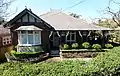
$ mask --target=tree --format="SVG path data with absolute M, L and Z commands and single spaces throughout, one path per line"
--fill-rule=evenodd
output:
M 70 16 L 72 16 L 76 18 L 80 18 L 81 15 L 78 15 L 74 13 L 71 13 Z
M 115 0 L 109 0 L 109 2 L 108 6 L 105 11 L 106 11 L 107 14 L 111 15 L 113 21 L 119 26 L 120 26 L 120 9 L 116 12 L 117 11 L 112 10 L 112 6 L 110 5 L 114 4 L 118 5 L 118 8 L 120 8 L 120 3 L 120 2 L 119 2 Z
M 113 28 L 117 28 L 118 27 L 116 23 L 111 19 L 105 19 L 103 20 L 98 20 L 98 22 L 94 24 L 97 24 L 95 25 L 100 26 L 113 29 Z M 109 31 L 109 37 L 110 35 L 109 40 L 112 42 L 120 42 L 120 31 Z
M 14 0 L 0 0 L 0 24 L 4 22 L 4 18 L 6 17 L 11 13 L 8 12 L 8 8 L 13 1 Z
M 105 20 L 99 19 L 97 23 L 95 23 L 96 25 L 108 28 L 113 28 L 111 29 L 116 28 L 118 27 L 116 23 L 111 19 L 103 19 Z

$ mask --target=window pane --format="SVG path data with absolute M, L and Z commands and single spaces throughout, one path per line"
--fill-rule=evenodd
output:
M 40 44 L 40 35 L 35 35 L 35 44 Z
M 75 40 L 75 34 L 72 34 L 71 39 L 71 40 Z
M 28 35 L 28 44 L 34 44 L 33 41 L 33 35 Z
M 27 44 L 27 35 L 21 35 L 22 44 Z
M 28 34 L 33 34 L 33 31 L 28 31 Z
M 26 34 L 26 31 L 22 30 L 21 33 L 22 34 Z
M 35 34 L 39 34 L 39 31 L 35 31 Z

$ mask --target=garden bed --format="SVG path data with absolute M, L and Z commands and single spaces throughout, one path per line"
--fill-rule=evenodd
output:
M 63 58 L 91 58 L 96 57 L 99 53 L 104 52 L 110 50 L 108 49 L 98 49 L 100 50 L 92 49 L 77 49 L 79 50 L 75 49 L 70 49 L 72 50 L 60 50 L 60 57 Z
M 13 55 L 10 54 L 12 53 L 7 52 L 5 55 L 8 62 L 19 62 L 17 61 L 24 62 L 37 62 L 43 60 L 48 57 L 49 57 L 49 54 L 44 52 L 34 53 L 16 53 Z

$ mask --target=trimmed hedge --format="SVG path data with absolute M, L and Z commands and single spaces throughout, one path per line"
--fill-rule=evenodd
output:
M 63 49 L 67 50 L 71 47 L 67 44 L 64 44 L 63 47 Z
M 101 49 L 102 48 L 100 44 L 94 44 L 93 43 L 92 48 L 97 49 Z
M 90 61 L 87 62 L 83 61 L 75 60 L 59 62 L 52 63 L 44 62 L 32 64 L 30 63 L 8 63 L 0 64 L 0 76 L 120 76 L 120 47 L 115 47 L 117 48 L 114 48 L 107 52 L 99 54 L 98 56 L 94 58 Z
M 11 55 L 17 58 L 26 58 L 35 57 L 39 57 L 40 56 L 40 52 L 19 52 L 11 51 Z
M 84 42 L 82 45 L 83 47 L 87 49 L 91 47 L 90 43 L 88 42 Z
M 73 49 L 78 49 L 79 45 L 78 43 L 73 43 L 72 46 Z
M 113 48 L 113 45 L 111 44 L 105 44 L 105 48 L 109 49 Z

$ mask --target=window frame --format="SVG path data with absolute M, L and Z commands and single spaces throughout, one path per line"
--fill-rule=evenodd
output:
M 76 31 L 71 31 L 67 32 L 69 33 L 66 37 L 66 42 L 76 42 Z M 72 35 L 74 35 L 74 40 L 72 40 Z M 69 40 L 68 41 L 69 34 L 70 36 Z
M 19 30 L 18 33 L 18 45 L 21 46 L 30 46 L 37 45 L 41 45 L 41 36 L 41 31 L 33 30 Z M 27 43 L 25 44 L 22 43 L 22 35 L 26 35 L 27 37 Z M 29 41 L 28 36 L 31 35 L 33 36 L 33 44 L 29 44 Z M 36 35 L 40 36 L 39 42 L 40 42 L 39 44 L 36 44 L 35 39 L 35 35 Z M 22 34 L 21 31 L 26 31 L 26 33 Z M 28 31 L 32 31 L 33 33 L 31 34 L 28 33 Z M 38 34 L 37 34 L 34 32 L 38 32 Z

